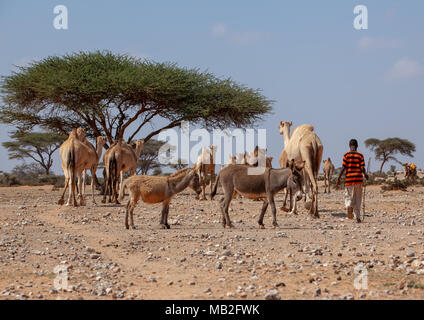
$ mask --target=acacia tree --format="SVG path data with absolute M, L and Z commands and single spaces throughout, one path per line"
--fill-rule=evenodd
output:
M 50 132 L 68 134 L 74 127 L 84 127 L 91 137 L 102 135 L 107 137 L 109 143 L 118 138 L 128 137 L 128 143 L 148 124 L 154 128 L 144 137 L 145 143 L 162 130 L 178 126 L 184 120 L 209 128 L 244 127 L 253 125 L 271 110 L 271 102 L 257 90 L 248 88 L 229 79 L 221 79 L 208 72 L 202 72 L 197 69 L 182 68 L 173 63 L 160 63 L 133 58 L 127 55 L 115 54 L 108 51 L 82 52 L 61 56 L 52 56 L 24 67 L 19 67 L 17 72 L 2 78 L 1 89 L 3 103 L 0 107 L 0 121 L 26 130 L 39 126 Z
M 39 164 L 44 170 L 46 175 L 50 175 L 50 170 L 53 163 L 53 154 L 60 146 L 63 141 L 66 140 L 66 136 L 60 134 L 41 132 L 28 132 L 18 131 L 9 136 L 14 140 L 2 143 L 3 147 L 9 150 L 9 159 L 17 159 L 22 160 L 29 158 Z
M 160 169 L 161 165 L 158 160 L 159 150 L 166 142 L 152 139 L 145 144 L 137 163 L 137 171 L 136 169 L 137 174 L 147 174 L 149 170 L 153 170 Z
M 402 139 L 397 137 L 395 138 L 388 138 L 384 140 L 380 140 L 375 138 L 370 138 L 365 141 L 365 146 L 371 149 L 375 154 L 375 160 L 382 161 L 379 172 L 382 173 L 384 164 L 388 161 L 391 160 L 399 162 L 394 155 L 399 154 L 411 157 L 413 157 L 412 153 L 416 151 L 415 144 L 406 139 Z

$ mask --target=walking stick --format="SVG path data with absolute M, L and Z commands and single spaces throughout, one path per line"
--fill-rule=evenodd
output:
M 367 184 L 364 180 L 363 182 L 363 194 L 362 205 L 363 213 L 363 217 L 362 221 L 364 221 L 365 215 L 365 198 L 366 186 Z M 369 161 L 367 167 L 367 173 L 369 176 L 370 165 L 371 161 L 371 157 L 370 156 Z

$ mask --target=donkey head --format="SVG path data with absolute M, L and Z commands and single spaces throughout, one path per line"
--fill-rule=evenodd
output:
M 288 179 L 287 186 L 288 190 L 293 194 L 296 196 L 296 200 L 299 201 L 302 199 L 304 193 L 303 192 L 303 176 L 302 172 L 305 165 L 305 161 L 295 162 L 293 158 L 292 160 L 289 161 L 289 167 L 291 171 L 291 173 Z

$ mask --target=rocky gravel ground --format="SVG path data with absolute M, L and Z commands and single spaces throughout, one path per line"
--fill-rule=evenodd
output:
M 186 191 L 175 197 L 171 204 L 169 217 L 171 230 L 159 229 L 160 205 L 138 204 L 134 216 L 137 230 L 125 230 L 124 225 L 124 206 L 100 204 L 101 196 L 95 196 L 99 205 L 92 205 L 90 197 L 86 196 L 87 206 L 75 208 L 56 205 L 61 191 L 52 191 L 52 186 L 0 188 L 0 299 L 348 299 L 424 299 L 424 187 L 414 187 L 405 192 L 384 192 L 377 186 L 367 187 L 365 221 L 360 224 L 346 218 L 342 191 L 319 195 L 320 219 L 310 219 L 301 203 L 299 215 L 294 216 L 278 211 L 279 227 L 273 229 L 269 210 L 265 217 L 265 230 L 259 229 L 256 222 L 262 202 L 245 199 L 233 199 L 230 215 L 236 228 L 224 230 L 220 223 L 219 194 L 214 201 L 196 201 L 193 193 Z M 277 199 L 278 208 L 282 203 L 282 194 Z

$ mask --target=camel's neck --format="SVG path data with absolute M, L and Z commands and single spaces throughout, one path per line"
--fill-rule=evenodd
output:
M 135 152 L 137 159 L 138 160 L 140 156 L 143 149 L 143 145 L 138 145 L 135 151 Z
M 290 129 L 288 128 L 284 128 L 283 131 L 284 146 L 285 148 L 289 145 L 290 139 Z
M 103 144 L 99 143 L 98 143 L 96 147 L 97 149 L 96 148 L 97 159 L 100 159 L 102 154 Z

